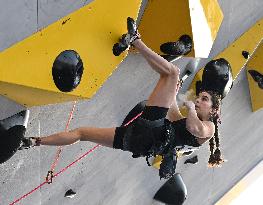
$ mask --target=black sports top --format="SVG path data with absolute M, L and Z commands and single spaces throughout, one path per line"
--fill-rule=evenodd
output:
M 150 165 L 148 159 L 153 156 L 160 155 L 163 157 L 160 167 L 159 172 L 160 178 L 170 178 L 175 172 L 176 164 L 177 160 L 175 147 L 180 146 L 184 146 L 186 145 L 196 147 L 202 146 L 198 142 L 196 137 L 189 132 L 186 128 L 186 118 L 181 119 L 177 121 L 173 122 L 163 118 L 155 121 L 144 119 L 139 117 L 133 123 L 126 127 L 121 127 L 126 130 L 123 135 L 122 142 L 122 150 L 129 151 L 133 153 L 132 157 L 136 158 L 139 157 L 146 157 L 147 164 Z
M 172 134 L 174 131 L 174 134 L 176 145 L 187 145 L 197 147 L 201 146 L 198 142 L 196 136 L 195 136 L 188 131 L 186 127 L 186 118 L 183 118 L 177 121 L 172 122 L 168 120 L 166 120 L 170 122 L 168 123 L 171 123 L 172 126 L 171 126 L 173 130 L 172 129 Z

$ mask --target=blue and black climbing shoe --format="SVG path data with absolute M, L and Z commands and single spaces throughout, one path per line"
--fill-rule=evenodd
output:
M 138 30 L 135 20 L 130 17 L 128 17 L 127 20 L 127 28 L 129 37 L 129 41 L 131 45 L 135 40 L 140 39 L 140 33 L 139 35 Z
M 127 29 L 128 33 L 122 35 L 122 37 L 120 38 L 118 43 L 115 43 L 112 50 L 113 50 L 113 54 L 116 56 L 118 56 L 123 52 L 129 48 L 135 40 L 140 39 L 140 35 L 138 32 L 138 30 L 135 22 L 132 18 L 128 17 L 127 20 Z
M 120 37 L 119 42 L 114 44 L 113 49 L 113 54 L 116 56 L 118 56 L 127 49 L 128 49 L 128 48 L 130 44 L 130 39 L 128 34 L 123 34 L 121 38 Z

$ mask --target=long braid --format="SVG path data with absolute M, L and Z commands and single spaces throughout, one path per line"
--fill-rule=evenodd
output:
M 213 137 L 209 140 L 210 150 L 210 156 L 208 162 L 208 166 L 211 167 L 219 167 L 224 161 L 222 158 L 220 149 L 219 148 L 220 144 L 219 140 L 219 136 L 218 123 L 222 124 L 221 123 L 219 116 L 220 114 L 219 112 L 212 116 L 211 117 L 211 121 L 214 123 L 215 127 L 215 132 Z M 221 97 L 214 93 L 210 91 L 208 91 L 212 98 L 212 103 L 213 103 L 212 107 L 217 110 L 220 111 L 220 103 Z
M 215 158 L 215 162 L 217 166 L 221 166 L 219 165 L 225 161 L 222 159 L 221 152 L 219 148 L 220 145 L 219 138 L 218 125 L 216 121 L 215 128 L 216 128 L 214 137 L 215 139 L 216 145 L 216 149 L 214 153 Z
M 214 136 L 209 140 L 210 152 L 210 156 L 208 162 L 209 166 L 210 165 L 214 164 L 215 159 L 214 154 L 214 147 L 215 149 L 214 145 L 215 147 Z

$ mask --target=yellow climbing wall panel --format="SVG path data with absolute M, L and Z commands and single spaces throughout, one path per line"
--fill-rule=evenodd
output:
M 149 1 L 145 10 L 139 26 L 139 31 L 141 34 L 143 41 L 152 49 L 157 53 L 161 53 L 160 48 L 160 44 L 170 41 L 174 41 L 178 39 L 181 35 L 186 34 L 192 37 L 191 22 L 190 14 L 189 9 L 189 4 L 187 0 L 179 0 L 175 1 L 167 0 L 156 0 L 152 1 Z M 193 51 L 189 55 L 193 56 Z
M 157 53 L 161 54 L 160 47 L 161 44 L 167 42 L 176 41 L 181 36 L 185 34 L 189 35 L 194 40 L 194 49 L 187 56 L 198 57 L 208 57 L 214 41 L 223 19 L 223 14 L 218 4 L 217 0 L 179 0 L 175 1 L 167 0 L 157 0 L 153 1 L 149 1 L 146 8 L 139 27 L 139 30 L 145 43 Z
M 253 112 L 254 112 L 263 107 L 263 61 L 263 41 L 261 41 L 261 42 L 249 60 L 246 66 L 247 74 L 249 85 L 251 100 L 252 108 Z M 259 72 L 255 79 L 254 80 L 249 72 L 248 71 L 250 70 L 254 70 L 258 72 Z
M 225 58 L 230 64 L 232 69 L 233 77 L 233 79 L 235 79 L 247 61 L 249 59 L 245 59 L 242 54 L 242 51 L 246 51 L 251 54 L 252 54 L 261 40 L 263 35 L 263 19 L 262 19 L 257 22 L 247 31 L 240 37 L 231 44 L 222 52 L 213 59 Z M 197 81 L 202 79 L 203 67 L 195 76 L 195 77 L 191 84 L 190 89 L 196 90 L 196 83 Z
M 113 0 L 109 1 L 97 0 L 91 3 L 67 16 L 9 48 L 0 53 L 0 94 L 4 95 L 18 103 L 30 106 L 48 104 L 81 98 L 91 98 L 126 56 L 127 51 L 117 57 L 112 54 L 112 47 L 118 40 L 121 35 L 127 32 L 126 20 L 129 15 L 136 20 L 141 3 L 141 0 Z M 60 92 L 53 82 L 52 73 L 52 67 L 55 59 L 63 50 L 75 50 L 80 56 L 84 65 L 84 69 L 81 82 L 77 88 L 69 93 L 64 93 Z M 23 97 L 21 97 L 21 90 L 23 90 Z
M 200 0 L 203 7 L 204 13 L 211 32 L 212 40 L 214 41 L 220 28 L 223 18 L 223 13 L 219 5 L 217 0 Z

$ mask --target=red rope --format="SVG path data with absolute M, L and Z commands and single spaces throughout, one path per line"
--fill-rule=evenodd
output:
M 139 117 L 143 114 L 143 110 L 142 112 L 138 114 L 124 125 L 125 126 L 129 125 L 129 124 Z
M 65 167 L 57 173 L 53 175 L 53 179 L 54 178 L 58 176 L 69 168 L 82 159 L 92 152 L 100 146 L 98 143 L 96 146 L 95 146 L 84 154 L 74 161 Z M 8 205 L 13 205 L 17 203 L 31 194 L 42 187 L 43 186 L 49 182 L 46 180 L 38 186 L 33 189 L 29 192 L 23 195 L 23 196 Z M 141 112 L 124 125 L 125 126 L 129 125 L 132 122 L 140 116 L 141 116 L 143 112 Z M 66 128 L 67 130 L 69 125 L 69 124 L 73 114 L 75 107 L 75 103 L 74 105 L 71 112 Z
M 84 154 L 74 161 L 68 165 L 60 171 L 53 176 L 56 177 L 60 175 L 61 173 L 65 171 L 70 167 L 85 157 L 96 149 L 101 145 L 98 144 Z M 44 185 L 48 183 L 47 181 L 44 182 L 40 184 L 40 185 L 33 189 L 29 192 L 13 202 L 8 205 L 13 205 L 17 203 L 26 197 L 34 192 L 40 188 Z
M 62 151 L 62 147 L 64 146 L 59 146 L 58 150 L 57 151 L 55 159 L 51 166 L 51 168 L 47 175 L 47 178 L 46 179 L 48 180 L 50 176 L 49 177 L 49 173 L 53 173 L 60 157 Z M 68 131 L 69 125 L 72 119 L 73 115 L 76 105 L 76 101 L 75 100 L 71 110 L 68 120 L 66 124 L 65 131 L 66 132 Z M 52 182 L 52 178 L 55 176 L 51 176 L 51 180 Z

